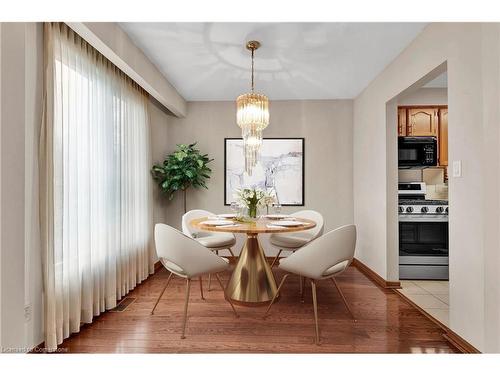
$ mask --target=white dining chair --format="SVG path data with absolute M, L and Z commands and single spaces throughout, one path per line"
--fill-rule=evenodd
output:
M 271 244 L 280 250 L 272 262 L 271 267 L 275 265 L 283 251 L 292 252 L 292 253 L 316 238 L 322 235 L 324 230 L 324 221 L 323 217 L 319 212 L 312 210 L 303 210 L 294 213 L 290 216 L 312 220 L 316 223 L 315 227 L 311 229 L 299 232 L 283 233 L 278 233 L 270 235 L 270 240 Z
M 235 245 L 236 239 L 234 235 L 230 233 L 213 232 L 201 231 L 190 224 L 192 220 L 207 217 L 216 216 L 212 213 L 205 210 L 195 209 L 197 210 L 190 210 L 182 216 L 182 230 L 184 234 L 194 239 L 198 242 L 218 255 L 220 250 L 228 250 L 231 256 L 234 257 L 231 247 Z M 210 292 L 211 278 L 210 273 L 208 276 L 208 289 Z
M 185 332 L 191 280 L 196 277 L 200 278 L 200 287 L 201 285 L 201 276 L 207 274 L 214 274 L 223 290 L 227 300 L 231 306 L 236 317 L 239 317 L 233 305 L 226 295 L 225 289 L 218 274 L 228 269 L 229 263 L 227 259 L 219 257 L 198 242 L 172 227 L 165 224 L 155 224 L 155 244 L 157 255 L 162 264 L 170 273 L 164 288 L 158 298 L 151 312 L 153 314 L 170 281 L 174 275 L 186 279 L 186 289 L 181 339 L 185 339 Z
M 269 305 L 264 316 L 267 315 L 287 278 L 292 273 L 311 280 L 312 293 L 315 323 L 316 341 L 316 345 L 320 343 L 319 333 L 317 307 L 316 286 L 317 280 L 331 279 L 348 311 L 354 321 L 354 316 L 340 288 L 335 279 L 335 277 L 344 272 L 352 261 L 354 256 L 356 240 L 356 227 L 353 225 L 345 225 L 329 232 L 306 245 L 281 261 L 278 268 L 286 272 L 281 281 L 275 295 Z
M 317 225 L 313 228 L 305 231 L 286 233 L 282 233 L 272 234 L 269 239 L 270 243 L 279 249 L 277 254 L 271 264 L 271 269 L 278 261 L 280 256 L 284 251 L 293 253 L 298 249 L 315 239 L 323 234 L 324 228 L 324 221 L 323 217 L 319 212 L 312 210 L 302 210 L 291 214 L 295 217 L 313 220 Z M 300 278 L 300 295 L 303 296 L 304 288 L 304 282 L 303 278 Z

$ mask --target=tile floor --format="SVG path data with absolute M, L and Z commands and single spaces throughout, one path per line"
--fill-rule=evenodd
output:
M 442 323 L 447 326 L 449 325 L 449 281 L 419 280 L 401 280 L 401 287 L 400 292 L 406 296 L 415 303 L 431 315 Z

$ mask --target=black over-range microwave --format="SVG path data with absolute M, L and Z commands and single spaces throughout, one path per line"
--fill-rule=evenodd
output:
M 401 167 L 428 166 L 437 166 L 437 137 L 420 136 L 418 137 L 398 137 L 398 166 Z

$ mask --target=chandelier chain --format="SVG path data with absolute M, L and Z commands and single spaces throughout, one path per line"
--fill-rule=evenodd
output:
M 254 90 L 254 48 L 252 48 L 251 53 L 251 58 L 252 62 L 251 63 L 251 91 L 253 94 Z

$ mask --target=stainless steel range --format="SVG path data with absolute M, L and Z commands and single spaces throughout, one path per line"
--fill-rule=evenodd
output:
M 438 200 L 425 200 L 426 187 L 424 182 L 400 183 L 398 189 L 399 205 L 398 209 L 399 229 L 399 263 L 400 279 L 425 279 L 448 280 L 448 201 Z

